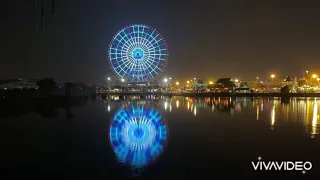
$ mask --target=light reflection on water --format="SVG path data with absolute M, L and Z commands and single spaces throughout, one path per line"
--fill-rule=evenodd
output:
M 160 110 L 163 110 L 169 113 L 183 110 L 188 111 L 194 116 L 198 116 L 205 112 L 207 116 L 208 109 L 212 113 L 229 113 L 232 118 L 237 118 L 237 114 L 244 112 L 247 113 L 255 113 L 255 120 L 266 120 L 269 116 L 270 126 L 270 130 L 276 130 L 278 122 L 296 122 L 304 125 L 306 131 L 310 136 L 312 138 L 316 137 L 319 133 L 319 106 L 320 100 L 315 98 L 292 98 L 288 99 L 274 98 L 247 98 L 241 97 L 237 98 L 225 97 L 207 97 L 203 98 L 191 97 L 171 97 L 173 98 L 162 96 L 161 97 L 147 96 L 142 100 L 137 96 L 128 96 L 126 100 L 118 101 L 124 106 L 135 101 L 141 104 L 151 104 Z M 115 104 L 110 102 L 118 98 L 112 97 L 108 104 L 108 111 L 112 109 L 116 110 Z
M 168 129 L 167 125 L 163 119 L 162 115 L 156 110 L 152 108 L 148 108 L 144 106 L 138 105 L 132 105 L 131 107 L 125 108 L 120 108 L 115 114 L 111 122 L 109 129 L 109 134 L 110 142 L 115 153 L 118 159 L 122 163 L 127 164 L 135 168 L 142 168 L 149 164 L 152 161 L 156 160 L 157 158 L 162 152 L 166 143 L 168 135 Z

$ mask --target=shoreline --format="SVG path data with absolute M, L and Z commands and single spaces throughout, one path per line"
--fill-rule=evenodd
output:
M 289 97 L 320 97 L 320 93 L 290 93 L 286 94 L 276 93 L 217 93 L 213 92 L 201 93 L 146 93 L 148 92 L 142 93 L 137 93 L 129 92 L 127 93 L 101 93 L 101 95 L 138 95 L 136 96 L 143 95 L 149 95 L 168 96 L 176 96 L 195 97 Z

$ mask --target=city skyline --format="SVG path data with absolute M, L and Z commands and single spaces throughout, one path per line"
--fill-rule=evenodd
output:
M 55 15 L 51 15 L 51 4 L 45 1 L 44 12 L 43 31 L 39 27 L 40 11 L 38 3 L 36 14 L 32 9 L 32 1 L 18 1 L 11 2 L 7 1 L 3 7 L 1 19 L 3 23 L 1 30 L 3 36 L 1 56 L 0 76 L 4 78 L 36 78 L 53 77 L 59 82 L 82 82 L 94 84 L 104 84 L 106 76 L 114 76 L 109 66 L 107 53 L 109 44 L 116 31 L 129 24 L 147 24 L 159 30 L 166 38 L 170 52 L 167 68 L 162 76 L 170 76 L 183 81 L 185 77 L 197 77 L 206 81 L 223 77 L 235 77 L 241 79 L 253 79 L 257 77 L 268 77 L 271 72 L 283 76 L 302 76 L 305 70 L 319 72 L 318 61 L 320 57 L 318 50 L 320 37 L 319 33 L 320 27 L 318 23 L 320 19 L 317 15 L 317 4 L 312 1 L 296 2 L 287 3 L 283 2 L 236 1 L 232 4 L 218 1 L 198 3 L 190 3 L 186 2 L 182 4 L 166 1 L 157 2 L 141 1 L 132 4 L 128 2 L 101 1 L 101 3 L 91 3 L 87 1 L 56 1 Z M 140 8 L 145 11 L 135 11 Z

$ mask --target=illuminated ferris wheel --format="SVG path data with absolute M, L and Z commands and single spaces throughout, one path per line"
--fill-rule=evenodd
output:
M 168 59 L 168 50 L 166 42 L 162 36 L 157 30 L 145 25 L 132 25 L 124 28 L 119 31 L 114 37 L 111 42 L 109 49 L 109 58 L 110 64 L 115 73 L 120 77 L 127 79 L 133 82 L 145 82 L 149 80 L 156 79 L 159 75 L 165 69 Z

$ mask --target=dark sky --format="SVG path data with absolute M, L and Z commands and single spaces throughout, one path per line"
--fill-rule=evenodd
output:
M 44 30 L 42 31 L 35 25 L 40 23 L 40 0 L 38 0 L 37 12 L 33 14 L 32 0 L 1 1 L 1 17 L 0 79 L 17 77 L 28 78 L 54 77 L 58 82 L 73 81 L 79 81 L 87 83 L 104 83 L 106 76 L 113 74 L 108 63 L 107 50 L 112 37 L 118 30 L 127 25 L 134 24 L 146 24 L 158 29 L 167 41 L 170 53 L 168 67 L 164 74 L 172 77 L 181 81 L 195 77 L 207 80 L 221 77 L 235 77 L 249 80 L 257 77 L 268 77 L 270 73 L 274 72 L 282 76 L 288 75 L 301 76 L 303 70 L 308 69 L 320 72 L 320 0 L 300 0 L 211 0 L 203 1 L 147 0 L 143 1 L 135 0 L 122 1 L 118 0 L 109 1 L 105 0 L 56 0 L 56 16 L 51 15 L 51 0 L 45 0 L 44 13 Z

